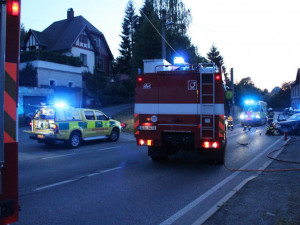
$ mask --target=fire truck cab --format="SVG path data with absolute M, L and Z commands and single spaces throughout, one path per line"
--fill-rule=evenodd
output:
M 177 153 L 179 150 L 190 151 L 197 151 L 204 154 L 219 163 L 223 165 L 226 145 L 226 129 L 224 111 L 224 85 L 222 79 L 222 74 L 218 68 L 212 63 L 205 63 L 194 65 L 185 64 L 184 62 L 172 65 L 164 60 L 144 60 L 144 73 L 137 75 L 136 86 L 136 94 L 134 114 L 135 118 L 135 136 L 138 145 L 144 146 L 148 146 L 148 155 L 155 161 L 160 161 L 168 158 L 169 155 Z

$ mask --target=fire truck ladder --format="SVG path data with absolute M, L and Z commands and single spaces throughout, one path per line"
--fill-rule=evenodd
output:
M 214 108 L 215 102 L 215 72 L 217 68 L 216 68 L 214 63 L 201 63 L 200 65 L 199 63 L 200 81 L 200 113 L 199 111 L 200 117 L 200 125 L 201 123 L 200 132 L 200 136 L 201 140 L 203 137 L 203 131 L 212 131 L 212 135 L 213 136 L 209 137 L 206 135 L 204 138 L 211 139 L 215 139 L 215 112 Z M 212 120 L 212 126 L 202 126 L 205 124 L 207 120 L 211 121 Z M 211 122 L 207 122 L 207 123 L 211 124 Z

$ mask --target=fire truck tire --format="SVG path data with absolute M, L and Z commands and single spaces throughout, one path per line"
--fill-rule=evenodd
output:
M 70 136 L 68 143 L 69 147 L 74 149 L 79 147 L 79 146 L 81 143 L 81 133 L 77 131 L 73 131 Z
M 112 142 L 116 142 L 119 138 L 120 132 L 118 128 L 113 128 L 113 129 L 109 137 L 109 140 Z
M 216 163 L 222 165 L 224 164 L 225 160 L 225 148 L 222 148 L 217 154 L 216 159 Z
M 155 147 L 151 146 L 151 148 L 149 145 L 148 150 L 148 154 L 151 158 L 153 162 L 164 162 L 168 160 L 168 155 L 167 153 L 163 148 L 159 147 Z

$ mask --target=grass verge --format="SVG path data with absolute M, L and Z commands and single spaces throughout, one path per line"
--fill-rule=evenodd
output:
M 134 131 L 134 108 L 132 107 L 128 109 L 117 114 L 113 116 L 113 120 L 114 119 L 121 122 L 121 123 L 125 123 L 127 125 L 126 128 L 123 129 L 123 132 L 132 133 L 133 135 Z

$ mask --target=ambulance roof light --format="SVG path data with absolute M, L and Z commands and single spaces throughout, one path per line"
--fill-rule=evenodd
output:
M 67 104 L 64 102 L 58 102 L 56 103 L 55 104 L 55 108 L 63 108 L 67 107 Z

